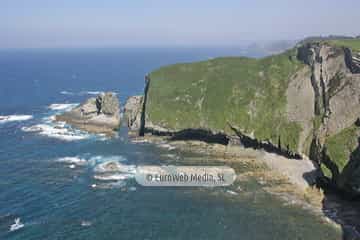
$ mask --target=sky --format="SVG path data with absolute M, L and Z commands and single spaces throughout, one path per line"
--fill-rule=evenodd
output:
M 349 35 L 360 35 L 360 0 L 207 0 L 60 0 L 56 1 L 42 0 L 0 0 L 0 48 L 46 48 L 69 47 L 108 47 L 153 46 L 157 47 L 166 46 L 239 46 L 254 41 L 297 40 L 308 36 L 336 34 Z

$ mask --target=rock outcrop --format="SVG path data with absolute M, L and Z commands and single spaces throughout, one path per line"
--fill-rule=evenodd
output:
M 176 137 L 205 140 L 210 139 L 224 143 L 238 142 L 247 146 L 265 149 L 292 157 L 309 156 L 321 170 L 326 181 L 339 190 L 351 195 L 360 196 L 359 138 L 360 134 L 359 124 L 360 110 L 360 49 L 356 48 L 359 43 L 357 39 L 343 40 L 315 40 L 302 42 L 293 49 L 280 54 L 261 59 L 235 58 L 222 58 L 188 64 L 178 64 L 161 68 L 151 73 L 147 79 L 141 114 L 137 113 L 130 119 L 137 119 L 134 131 L 139 129 L 139 134 L 146 133 Z M 229 140 L 224 142 L 224 136 Z M 138 125 L 140 116 L 140 128 Z
M 95 97 L 87 99 L 86 101 L 70 111 L 56 116 L 56 120 L 65 122 L 78 128 L 86 131 L 96 133 L 100 133 L 113 134 L 115 130 L 119 127 L 120 123 L 120 114 L 119 101 L 115 93 L 109 92 L 98 95 L 95 99 Z
M 332 183 L 341 190 L 351 195 L 360 195 L 359 187 L 360 177 L 355 181 L 354 176 L 360 173 L 358 168 L 348 166 L 354 166 L 354 158 L 358 158 L 358 154 L 354 154 L 359 133 L 355 124 L 360 115 L 360 73 L 358 64 L 356 58 L 357 54 L 348 48 L 336 46 L 330 44 L 315 42 L 317 43 L 309 43 L 299 47 L 299 59 L 303 61 L 310 67 L 311 71 L 310 79 L 313 87 L 314 97 L 314 124 L 312 132 L 312 142 L 309 149 L 308 155 L 322 166 L 325 174 L 330 178 Z
M 141 127 L 141 117 L 143 105 L 143 96 L 133 96 L 128 98 L 124 107 L 124 115 L 127 122 L 127 125 L 130 131 L 134 133 L 139 132 Z

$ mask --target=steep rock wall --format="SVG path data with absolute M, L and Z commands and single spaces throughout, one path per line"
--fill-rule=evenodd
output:
M 349 127 L 353 126 L 360 115 L 360 75 L 358 69 L 358 63 L 352 54 L 358 54 L 352 52 L 349 48 L 336 46 L 328 43 L 318 42 L 314 43 L 308 43 L 300 47 L 299 46 L 298 57 L 311 68 L 311 81 L 315 98 L 314 101 L 314 120 L 312 137 L 312 141 L 309 152 L 310 157 L 325 167 L 324 172 L 339 189 L 356 194 L 353 187 L 348 187 L 356 182 L 353 176 L 357 169 L 346 167 L 350 162 L 354 162 L 356 157 L 351 153 L 357 145 L 351 144 L 344 144 L 344 142 L 354 142 L 358 136 L 357 131 L 346 131 Z

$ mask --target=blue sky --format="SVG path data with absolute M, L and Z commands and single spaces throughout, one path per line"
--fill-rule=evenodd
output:
M 55 47 L 103 47 L 126 46 L 238 46 L 251 41 L 286 40 L 300 39 L 306 36 L 335 34 L 360 35 L 360 0 L 243 0 L 116 0 L 60 0 L 56 1 L 42 0 L 0 0 L 0 48 Z

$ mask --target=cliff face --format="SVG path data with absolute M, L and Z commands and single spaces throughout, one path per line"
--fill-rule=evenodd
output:
M 245 145 L 275 149 L 279 152 L 293 157 L 302 155 L 306 155 L 319 164 L 325 176 L 340 189 L 355 195 L 360 194 L 360 169 L 358 149 L 359 127 L 355 124 L 360 116 L 360 44 L 360 40 L 342 41 L 313 41 L 304 43 L 284 53 L 261 59 L 237 58 L 220 58 L 207 61 L 188 64 L 178 64 L 161 68 L 151 73 L 146 88 L 141 115 L 143 120 L 140 127 L 145 133 L 166 134 L 174 136 L 197 136 L 201 139 L 210 139 L 209 135 L 220 136 L 219 141 L 226 136 L 230 142 L 240 142 Z
M 342 190 L 353 194 L 357 194 L 356 185 L 360 178 L 353 177 L 354 173 L 360 170 L 350 166 L 350 162 L 357 162 L 358 155 L 352 155 L 357 145 L 357 138 L 360 137 L 358 127 L 354 125 L 360 114 L 359 98 L 360 96 L 360 78 L 359 63 L 357 60 L 358 53 L 348 48 L 330 44 L 316 42 L 314 43 L 308 43 L 298 48 L 298 58 L 310 67 L 310 77 L 314 98 L 313 97 L 314 121 L 310 147 L 305 153 L 309 155 L 312 159 L 320 163 L 325 175 L 330 178 L 334 184 Z
M 283 54 L 260 59 L 238 58 L 220 58 L 202 62 L 187 64 L 179 64 L 163 68 L 150 74 L 150 82 L 147 96 L 145 116 L 145 127 L 148 131 L 176 133 L 185 129 L 192 130 L 197 130 L 201 129 L 210 131 L 214 134 L 239 135 L 257 140 L 257 144 L 268 144 L 276 146 L 285 151 L 293 153 L 297 152 L 299 135 L 301 131 L 301 127 L 297 122 L 289 120 L 287 116 L 286 95 L 289 79 L 306 66 L 296 58 L 296 51 L 290 50 Z
M 141 118 L 143 102 L 143 96 L 132 96 L 127 99 L 124 109 L 124 114 L 127 121 L 127 125 L 130 131 L 135 133 L 138 132 L 141 126 Z

